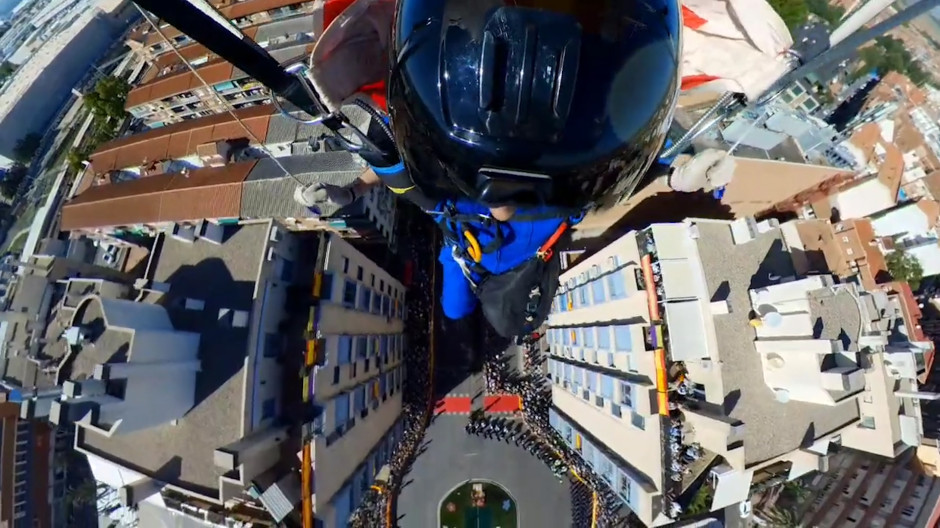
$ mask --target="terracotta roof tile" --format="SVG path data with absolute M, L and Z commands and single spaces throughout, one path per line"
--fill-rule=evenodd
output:
M 935 200 L 940 200 L 940 170 L 935 170 L 927 175 L 922 180 L 931 196 Z
M 929 199 L 922 199 L 917 202 L 917 206 L 923 211 L 928 220 L 928 225 L 932 228 L 937 227 L 940 222 L 940 203 L 937 201 Z
M 240 214 L 242 190 L 242 183 L 257 162 L 250 161 L 214 168 L 205 168 L 192 171 L 187 175 L 175 175 L 161 196 L 160 221 L 176 221 L 209 218 L 238 218 Z
M 899 148 L 889 143 L 882 143 L 886 151 L 884 160 L 879 168 L 878 174 L 878 178 L 892 193 L 896 200 L 900 188 L 904 167 L 904 163 L 903 154 Z
M 238 217 L 241 207 L 242 183 L 257 162 L 251 161 L 214 168 L 201 168 L 184 174 L 160 175 L 125 182 L 92 187 L 63 206 L 62 211 L 61 229 L 65 231 L 164 222 L 182 221 L 206 218 L 227 218 Z
M 880 127 L 875 123 L 867 123 L 853 133 L 849 140 L 852 144 L 863 151 L 866 156 L 870 156 L 871 151 L 880 140 Z
M 126 101 L 125 108 L 129 109 L 151 101 L 159 100 L 203 86 L 198 77 L 190 69 L 185 70 L 165 76 L 139 86 L 129 92 Z M 235 68 L 229 63 L 221 59 L 217 59 L 216 61 L 197 68 L 197 71 L 209 85 L 231 79 Z
M 223 8 L 219 10 L 222 15 L 231 20 L 270 10 L 306 2 L 307 0 L 248 0 L 246 1 L 237 3 Z
M 185 121 L 137 134 L 116 139 L 101 146 L 90 158 L 94 172 L 98 174 L 142 165 L 146 161 L 150 162 L 168 159 L 176 159 L 196 153 L 196 146 L 203 143 L 247 137 L 245 130 L 235 122 L 233 118 L 228 112 Z M 274 110 L 273 105 L 260 105 L 234 111 L 235 113 L 261 141 L 265 141 L 268 121 Z M 219 126 L 228 123 L 234 126 Z

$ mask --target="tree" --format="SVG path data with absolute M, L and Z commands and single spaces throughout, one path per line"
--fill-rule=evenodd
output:
M 893 279 L 899 281 L 908 283 L 912 290 L 916 291 L 919 287 L 923 276 L 923 270 L 917 259 L 909 255 L 902 250 L 897 249 L 886 256 L 886 266 Z
M 775 507 L 765 514 L 765 515 L 770 525 L 775 528 L 800 528 L 802 525 L 798 516 L 794 510 L 776 507 Z
M 820 17 L 832 26 L 837 26 L 845 14 L 845 9 L 840 6 L 831 5 L 828 0 L 805 0 L 808 10 L 812 13 Z
M 130 85 L 120 77 L 109 76 L 98 81 L 93 90 L 84 95 L 84 103 L 93 113 L 96 119 L 106 122 L 110 120 L 121 121 L 127 116 L 124 108 Z
M 0 82 L 4 81 L 9 77 L 15 72 L 16 68 L 13 64 L 7 61 L 3 61 L 0 65 Z
M 771 6 L 781 17 L 787 25 L 791 29 L 800 25 L 808 18 L 809 10 L 805 0 L 768 0 Z
M 707 485 L 702 485 L 693 497 L 688 506 L 685 510 L 685 514 L 690 516 L 710 512 L 713 496 L 713 491 L 711 487 Z
M 87 157 L 86 153 L 82 150 L 78 148 L 73 148 L 67 153 L 66 160 L 69 170 L 76 174 L 80 172 L 84 166 L 84 162 Z
M 29 133 L 18 140 L 15 145 L 13 151 L 13 159 L 24 164 L 29 164 L 38 150 L 41 144 L 42 136 L 36 133 Z
M 17 191 L 19 188 L 28 171 L 26 167 L 16 162 L 0 179 L 0 193 L 8 200 L 12 200 L 16 198 Z

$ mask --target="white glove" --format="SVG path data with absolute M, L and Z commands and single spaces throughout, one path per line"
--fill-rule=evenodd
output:
M 340 207 L 345 207 L 353 203 L 357 197 L 352 188 L 339 186 L 326 183 L 319 183 L 306 186 L 299 186 L 295 188 L 294 195 L 295 201 L 307 207 L 314 207 L 327 204 L 331 204 Z
M 673 190 L 681 192 L 693 192 L 704 191 L 708 192 L 726 185 L 732 180 L 735 168 L 735 159 L 725 151 L 716 149 L 707 149 L 690 157 L 679 157 L 673 165 L 673 170 L 669 178 L 669 185 Z

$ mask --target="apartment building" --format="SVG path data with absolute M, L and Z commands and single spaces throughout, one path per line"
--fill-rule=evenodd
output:
M 810 495 L 797 513 L 805 525 L 821 528 L 865 527 L 878 528 L 933 528 L 940 519 L 940 480 L 932 472 L 928 473 L 910 450 L 893 461 L 847 450 L 832 455 L 829 471 L 806 477 Z
M 0 431 L 0 484 L 0 523 L 13 528 L 29 527 L 48 528 L 55 526 L 64 526 L 65 468 L 55 462 L 56 446 L 54 431 L 47 424 L 21 419 L 19 415 L 20 406 L 16 394 L 4 393 L 0 396 Z
M 561 276 L 561 286 L 548 322 L 549 372 L 552 382 L 551 425 L 648 527 L 672 523 L 678 511 L 671 498 L 679 496 L 677 473 L 683 470 L 665 441 L 672 437 L 720 458 L 704 482 L 713 489 L 712 510 L 747 500 L 752 483 L 771 473 L 793 479 L 827 467 L 830 443 L 892 458 L 921 442 L 920 398 L 933 397 L 917 390 L 917 377 L 925 372 L 931 345 L 907 334 L 901 297 L 887 290 L 866 291 L 855 284 L 839 284 L 828 274 L 800 278 L 778 223 L 742 219 L 733 221 L 691 220 L 676 224 L 658 224 L 625 235 L 592 256 L 580 259 Z M 680 396 L 677 382 L 687 388 Z
M 329 234 L 326 238 L 323 279 L 316 326 L 320 352 L 309 389 L 313 406 L 315 438 L 312 450 L 314 489 L 313 505 L 316 518 L 328 527 L 342 527 L 392 453 L 394 445 L 402 437 L 403 425 L 400 419 L 405 371 L 403 359 L 406 345 L 404 338 L 405 289 L 402 284 L 341 238 Z
M 795 270 L 800 276 L 812 273 L 831 273 L 845 280 L 856 280 L 866 289 L 872 289 L 891 280 L 883 251 L 885 243 L 874 231 L 871 220 L 866 218 L 845 220 L 834 224 L 826 220 L 796 220 L 784 223 L 780 226 L 789 251 L 793 257 Z
M 298 247 L 291 234 L 269 221 L 235 226 L 216 226 L 194 241 L 172 236 L 158 237 L 143 277 L 134 286 L 73 278 L 66 281 L 41 353 L 40 385 L 13 374 L 26 369 L 7 367 L 6 382 L 24 388 L 20 415 L 74 428 L 74 448 L 88 457 L 95 479 L 120 491 L 124 505 L 132 507 L 166 489 L 209 505 L 229 505 L 250 501 L 243 491 L 253 479 L 272 468 L 280 458 L 280 446 L 288 437 L 279 417 L 282 404 L 280 355 L 284 353 L 279 326 L 286 316 L 287 291 L 297 278 Z M 19 356 L 6 362 L 26 363 L 27 358 Z
M 228 107 L 240 109 L 270 102 L 270 92 L 244 73 L 170 26 L 165 26 L 157 33 L 146 22 L 132 32 L 127 42 L 133 51 L 151 65 L 140 77 L 140 84 L 128 93 L 126 110 L 152 128 L 227 111 Z M 277 60 L 283 63 L 306 59 L 324 27 L 352 2 L 348 0 L 313 1 L 281 0 L 245 0 L 240 2 L 216 2 L 219 12 Z M 198 75 L 190 70 L 196 68 Z

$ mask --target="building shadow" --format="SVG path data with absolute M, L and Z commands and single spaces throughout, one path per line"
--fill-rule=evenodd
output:
M 246 312 L 250 315 L 252 310 L 255 284 L 251 281 L 238 281 L 234 279 L 225 261 L 220 258 L 209 258 L 192 265 L 182 265 L 164 280 L 171 285 L 170 291 L 159 299 L 158 304 L 165 306 L 175 330 L 198 333 L 200 337 L 198 356 L 201 362 L 201 368 L 196 381 L 195 407 L 235 376 L 240 374 L 249 350 L 249 325 L 242 326 L 235 320 L 236 312 Z M 200 310 L 197 303 L 187 305 L 187 299 L 204 303 Z
M 610 225 L 599 236 L 577 240 L 579 244 L 590 254 L 600 250 L 630 231 L 643 229 L 654 223 L 670 223 L 681 222 L 689 218 L 700 218 L 729 220 L 735 218 L 731 208 L 713 197 L 711 193 L 700 192 L 690 193 L 664 191 L 653 194 L 632 206 L 625 214 Z

